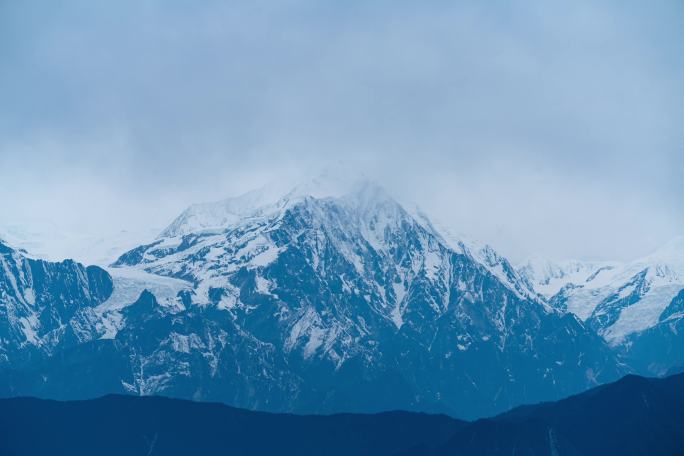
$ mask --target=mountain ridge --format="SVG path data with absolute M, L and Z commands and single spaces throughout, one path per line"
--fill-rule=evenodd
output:
M 144 397 L 113 395 L 82 401 L 56 401 L 32 398 L 0 399 L 0 452 L 20 456 L 29 456 L 54 452 L 74 455 L 97 454 L 213 454 L 226 451 L 231 454 L 366 455 L 424 455 L 439 456 L 449 454 L 471 455 L 488 454 L 554 454 L 559 456 L 615 454 L 633 455 L 642 454 L 666 455 L 678 453 L 684 445 L 684 373 L 661 379 L 627 376 L 617 381 L 555 402 L 524 406 L 494 417 L 467 422 L 440 415 L 395 411 L 371 415 L 337 414 L 327 416 L 276 414 L 239 409 L 222 404 L 202 403 L 156 396 Z
M 519 265 L 518 270 L 541 294 L 545 294 L 550 304 L 562 311 L 573 313 L 598 333 L 631 365 L 641 374 L 662 375 L 674 366 L 684 362 L 684 341 L 680 335 L 684 326 L 683 315 L 679 308 L 684 285 L 684 237 L 678 236 L 645 257 L 627 263 L 607 262 L 581 262 L 573 261 L 556 263 L 545 261 L 529 261 Z

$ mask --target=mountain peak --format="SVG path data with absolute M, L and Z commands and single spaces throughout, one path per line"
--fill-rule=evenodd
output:
M 325 168 L 321 171 L 298 180 L 291 185 L 291 189 L 284 197 L 291 199 L 299 197 L 310 196 L 315 198 L 340 197 L 355 193 L 364 188 L 374 186 L 379 188 L 381 186 L 374 182 L 364 173 L 347 166 L 340 165 Z
M 258 189 L 233 197 L 214 202 L 194 204 L 189 207 L 166 228 L 160 233 L 159 237 L 175 237 L 193 232 L 219 230 L 230 226 L 244 219 L 276 213 L 292 203 L 308 197 L 319 199 L 328 198 L 352 198 L 367 203 L 373 198 L 391 199 L 380 185 L 362 174 L 340 173 L 325 171 L 313 177 L 301 180 L 294 183 L 284 181 L 270 183 Z

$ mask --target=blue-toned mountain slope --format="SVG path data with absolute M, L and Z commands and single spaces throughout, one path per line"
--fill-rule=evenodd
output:
M 461 418 L 489 415 L 522 403 L 558 398 L 616 378 L 624 371 L 603 340 L 572 315 L 562 315 L 533 293 L 508 262 L 489 247 L 479 247 L 446 237 L 422 217 L 413 216 L 376 186 L 364 184 L 340 195 L 315 197 L 292 192 L 279 200 L 248 210 L 241 206 L 239 217 L 226 216 L 221 209 L 235 211 L 235 204 L 224 204 L 219 208 L 192 209 L 192 217 L 182 216 L 166 232 L 173 234 L 120 256 L 115 268 L 183 280 L 190 285 L 169 302 L 147 291 L 125 306 L 102 305 L 79 344 L 69 344 L 57 353 L 43 349 L 42 356 L 24 370 L 10 364 L 3 372 L 4 394 L 27 394 L 63 398 L 91 397 L 109 392 L 125 392 L 143 395 L 158 394 L 222 402 L 251 409 L 312 413 L 398 409 L 447 412 Z M 217 227 L 214 220 L 203 220 L 203 210 L 227 225 Z

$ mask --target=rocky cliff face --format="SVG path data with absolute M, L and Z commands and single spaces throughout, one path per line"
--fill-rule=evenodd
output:
M 90 328 L 98 319 L 95 308 L 111 295 L 113 285 L 109 274 L 97 266 L 86 267 L 71 260 L 55 263 L 30 258 L 0 242 L 0 339 L 0 365 L 16 364 L 22 362 L 33 353 L 51 353 L 60 347 L 85 342 L 93 338 Z

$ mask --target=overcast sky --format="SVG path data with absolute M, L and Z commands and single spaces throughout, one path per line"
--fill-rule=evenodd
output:
M 515 261 L 535 253 L 553 258 L 630 259 L 646 253 L 684 230 L 684 3 L 680 1 L 403 1 L 115 1 L 0 1 L 0 224 L 46 219 L 75 232 L 163 227 L 190 203 L 224 198 L 257 187 L 275 178 L 343 159 L 412 199 L 460 232 L 488 242 Z

